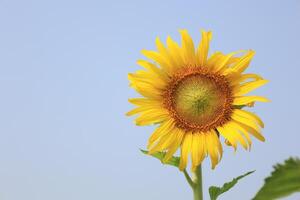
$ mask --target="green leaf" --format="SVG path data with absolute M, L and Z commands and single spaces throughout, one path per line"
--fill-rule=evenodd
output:
M 296 192 L 300 192 L 300 160 L 297 158 L 290 158 L 287 160 L 282 164 L 278 164 L 274 166 L 274 170 L 271 174 L 271 176 L 270 176 L 265 179 L 265 183 L 262 188 L 261 188 L 253 199 L 254 200 L 272 200 L 288 196 Z
M 181 157 L 172 156 L 172 158 L 167 162 L 163 162 L 163 159 L 166 153 L 164 152 L 158 152 L 150 155 L 148 152 L 148 151 L 140 149 L 143 154 L 144 152 L 144 154 L 152 156 L 158 159 L 164 164 L 165 164 L 177 167 L 179 166 L 180 158 Z
M 231 189 L 231 188 L 235 186 L 235 185 L 238 181 L 246 176 L 247 176 L 253 173 L 255 171 L 252 171 L 248 172 L 243 175 L 239 176 L 236 178 L 235 178 L 231 181 L 226 183 L 221 187 L 212 186 L 209 188 L 209 192 L 211 200 L 215 200 L 219 197 L 218 196 L 226 192 Z
M 247 106 L 245 105 L 234 105 L 233 107 L 236 109 L 241 109 Z

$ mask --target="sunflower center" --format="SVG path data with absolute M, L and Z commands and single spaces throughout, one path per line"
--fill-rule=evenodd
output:
M 188 68 L 174 76 L 165 94 L 165 104 L 175 120 L 178 126 L 189 131 L 207 131 L 221 125 L 231 118 L 231 105 L 232 101 L 230 88 L 227 81 L 224 76 L 210 73 L 199 68 Z
M 183 79 L 174 92 L 174 107 L 178 114 L 188 121 L 199 124 L 204 124 L 207 120 L 207 118 L 211 119 L 212 115 L 214 115 L 215 111 L 219 110 L 222 106 L 224 99 L 221 99 L 222 93 L 218 89 L 216 84 L 211 80 L 205 77 L 198 75 L 194 75 Z

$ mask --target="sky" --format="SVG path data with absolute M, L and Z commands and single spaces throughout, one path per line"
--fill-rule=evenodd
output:
M 230 148 L 225 147 L 223 159 L 215 170 L 211 170 L 208 158 L 203 165 L 205 199 L 209 199 L 207 190 L 210 185 L 221 185 L 235 177 L 251 170 L 257 171 L 253 174 L 239 182 L 235 188 L 220 197 L 220 200 L 246 200 L 251 199 L 263 183 L 263 179 L 270 174 L 273 165 L 286 159 L 291 156 L 300 156 L 298 123 L 300 110 L 299 78 L 300 68 L 299 50 L 300 42 L 300 0 L 283 0 L 221 1 L 214 0 L 204 1 L 153 0 L 103 1 L 89 0 L 83 1 L 69 0 L 33 1 L 0 0 L 0 186 L 0 200 L 7 200 L 113 200 L 122 199 L 139 200 L 192 199 L 192 193 L 182 174 L 175 168 L 162 165 L 159 161 L 141 154 L 138 148 L 145 148 L 148 138 L 155 127 L 136 127 L 133 122 L 133 118 L 126 117 L 125 113 L 132 108 L 126 99 L 138 96 L 128 85 L 127 74 L 139 69 L 135 61 L 144 58 L 139 51 L 143 49 L 155 49 L 155 39 L 158 35 L 164 42 L 169 34 L 179 42 L 179 29 L 186 28 L 195 40 L 199 42 L 201 29 L 214 31 L 210 53 L 218 50 L 226 53 L 242 49 L 253 49 L 257 52 L 247 72 L 258 73 L 271 82 L 254 93 L 266 96 L 271 99 L 271 103 L 259 103 L 251 110 L 261 116 L 265 123 L 264 134 L 266 138 L 265 144 L 254 139 L 250 153 L 240 148 L 235 152 Z M 300 196 L 296 194 L 285 199 L 298 200 Z

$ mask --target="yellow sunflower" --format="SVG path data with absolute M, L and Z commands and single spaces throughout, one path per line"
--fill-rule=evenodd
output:
M 156 41 L 157 51 L 142 50 L 142 54 L 154 62 L 143 60 L 136 62 L 144 69 L 128 75 L 130 86 L 143 96 L 142 97 L 129 99 L 129 102 L 138 106 L 126 114 L 130 116 L 139 114 L 135 120 L 136 124 L 141 126 L 155 124 L 159 125 L 149 139 L 147 147 L 150 155 L 156 152 L 166 152 L 164 162 L 168 161 L 180 147 L 181 152 L 179 170 L 186 169 L 189 157 L 191 157 L 193 171 L 200 165 L 206 156 L 210 157 L 213 169 L 218 164 L 222 156 L 222 146 L 220 142 L 220 136 L 224 137 L 226 144 L 233 146 L 236 151 L 237 144 L 241 144 L 244 149 L 251 149 L 251 135 L 261 141 L 265 140 L 261 133 L 261 129 L 264 125 L 261 119 L 253 113 L 242 109 L 246 106 L 253 106 L 255 101 L 268 102 L 266 98 L 259 96 L 245 96 L 246 94 L 268 82 L 260 76 L 255 74 L 242 74 L 248 66 L 255 53 L 252 49 L 244 52 L 241 56 L 242 51 L 226 54 L 217 51 L 208 58 L 209 43 L 212 37 L 212 32 L 202 31 L 202 40 L 196 48 L 187 30 L 180 30 L 182 42 L 181 46 L 168 37 L 165 46 L 158 37 Z

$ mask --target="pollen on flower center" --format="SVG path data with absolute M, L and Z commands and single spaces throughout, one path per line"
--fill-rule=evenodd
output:
M 222 125 L 229 120 L 232 112 L 231 106 L 232 100 L 231 90 L 225 77 L 218 74 L 209 73 L 201 68 L 195 67 L 189 67 L 174 76 L 167 89 L 164 96 L 164 104 L 175 120 L 178 127 L 182 128 L 188 131 L 207 131 L 215 128 L 218 126 Z

